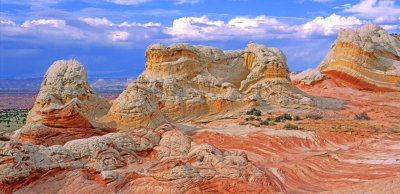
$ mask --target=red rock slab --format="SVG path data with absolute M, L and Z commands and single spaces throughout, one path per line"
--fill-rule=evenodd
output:
M 213 144 L 221 149 L 242 150 L 248 155 L 249 161 L 264 169 L 272 173 L 281 181 L 284 188 L 288 193 L 312 193 L 326 191 L 331 191 L 340 188 L 348 187 L 373 180 L 377 180 L 398 175 L 400 172 L 400 162 L 395 160 L 400 155 L 400 151 L 397 147 L 400 143 L 400 134 L 372 134 L 368 138 L 364 136 L 337 132 L 317 132 L 311 137 L 306 137 L 267 135 L 263 131 L 251 132 L 246 135 L 234 135 L 224 134 L 206 131 L 191 133 L 191 137 L 197 142 Z M 374 161 L 383 161 L 377 163 Z
M 42 118 L 38 121 L 35 122 L 40 123 L 50 127 L 65 128 L 83 128 L 87 129 L 90 128 L 94 128 L 87 118 L 77 111 L 72 104 L 70 104 L 60 108 L 54 109 L 50 109 L 36 112 L 36 114 L 40 115 Z
M 336 79 L 338 83 L 339 82 L 344 82 L 345 84 L 357 89 L 373 91 L 392 92 L 397 90 L 395 90 L 385 87 L 381 87 L 367 81 L 350 75 L 346 73 L 341 71 L 330 70 L 328 71 L 324 71 L 323 73 L 327 75 L 333 79 Z
M 72 140 L 85 138 L 107 134 L 109 132 L 93 128 L 59 128 L 53 127 L 42 126 L 35 128 L 28 131 L 23 131 L 16 135 L 16 140 L 17 139 L 23 142 L 30 142 L 36 145 L 52 146 L 53 145 L 63 145 L 67 142 Z

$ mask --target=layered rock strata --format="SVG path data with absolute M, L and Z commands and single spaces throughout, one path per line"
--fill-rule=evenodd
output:
M 318 70 L 332 78 L 345 83 L 354 88 L 377 91 L 400 91 L 400 41 L 388 34 L 384 29 L 377 25 L 370 23 L 361 28 L 355 29 L 339 29 L 338 38 L 332 45 L 327 55 L 318 67 Z
M 278 48 L 270 48 L 250 42 L 244 50 L 226 51 L 213 47 L 180 43 L 167 46 L 160 44 L 154 44 L 149 46 L 146 51 L 146 69 L 114 102 L 107 116 L 109 118 L 117 118 L 121 126 L 129 127 L 129 123 L 136 118 L 136 110 L 142 109 L 147 111 L 146 116 L 160 118 L 157 107 L 167 120 L 182 120 L 196 118 L 200 116 L 226 112 L 235 109 L 253 105 L 273 104 L 285 106 L 296 105 L 304 105 L 309 106 L 313 104 L 312 100 L 298 90 L 291 84 L 285 55 Z M 127 99 L 135 99 L 149 99 L 151 103 L 145 107 L 138 107 L 143 105 L 133 105 L 130 110 L 126 105 Z
M 95 121 L 98 117 L 104 116 L 110 108 L 110 104 L 96 93 L 89 85 L 85 67 L 76 60 L 61 60 L 55 62 L 50 66 L 45 75 L 39 92 L 33 107 L 30 111 L 27 117 L 27 125 L 15 132 L 14 137 L 22 141 L 29 141 L 36 144 L 46 145 L 63 144 L 71 140 L 88 137 L 95 135 L 103 135 L 107 133 L 109 129 L 103 128 L 101 124 Z
M 267 174 L 250 162 L 244 152 L 228 151 L 222 151 L 209 144 L 197 144 L 180 129 L 170 125 L 165 125 L 155 130 L 147 130 L 141 129 L 131 130 L 67 142 L 64 146 L 56 145 L 48 147 L 32 145 L 31 143 L 23 143 L 13 138 L 3 137 L 0 141 L 0 191 L 7 193 L 16 192 L 43 192 L 43 184 L 51 185 L 46 192 L 54 193 L 62 191 L 73 192 L 109 192 L 128 193 L 149 192 L 162 193 L 169 192 L 178 193 L 207 191 L 208 184 L 218 184 L 218 191 L 237 191 L 242 190 L 256 192 L 280 192 L 284 190 L 280 182 L 275 179 L 272 174 Z

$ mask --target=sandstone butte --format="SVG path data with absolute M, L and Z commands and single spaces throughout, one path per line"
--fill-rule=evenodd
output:
M 373 91 L 400 91 L 400 41 L 393 36 L 389 35 L 384 29 L 374 23 L 369 23 L 358 29 L 340 29 L 338 35 L 337 40 L 332 44 L 328 53 L 324 59 L 316 69 L 310 69 L 296 75 L 292 76 L 293 83 L 300 87 L 306 87 L 322 81 L 326 79 L 330 79 L 338 84 L 359 89 Z
M 399 130 L 400 95 L 396 93 L 372 93 L 355 89 L 339 81 L 330 81 L 322 71 L 309 70 L 323 80 L 301 91 L 292 85 L 285 55 L 278 49 L 252 43 L 248 44 L 245 50 L 225 51 L 212 47 L 178 43 L 167 47 L 162 44 L 151 44 L 146 51 L 146 70 L 114 100 L 108 101 L 102 98 L 89 86 L 85 67 L 76 60 L 57 60 L 47 71 L 35 103 L 28 116 L 26 125 L 14 132 L 0 137 L 0 192 L 5 193 L 140 193 L 313 193 L 319 192 L 336 193 L 362 192 L 387 193 L 400 191 L 400 134 L 384 129 Z M 301 127 L 297 130 L 285 130 L 282 123 L 265 127 L 245 121 L 246 113 L 251 107 L 260 108 L 263 118 L 287 112 L 301 116 L 303 120 L 291 121 Z M 363 122 L 355 121 L 351 116 L 356 111 L 366 111 L 373 119 Z M 322 115 L 324 119 L 315 121 L 303 118 L 309 113 Z

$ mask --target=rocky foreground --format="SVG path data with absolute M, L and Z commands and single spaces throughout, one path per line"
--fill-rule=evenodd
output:
M 352 39 L 342 44 L 340 34 L 327 57 L 318 69 L 312 69 L 297 75 L 298 80 L 290 78 L 285 55 L 278 49 L 252 43 L 248 44 L 245 50 L 225 51 L 213 47 L 184 44 L 174 44 L 167 47 L 162 44 L 151 44 L 146 51 L 146 70 L 114 100 L 108 101 L 99 96 L 88 83 L 85 67 L 76 60 L 63 60 L 55 62 L 46 73 L 34 105 L 27 117 L 27 124 L 20 129 L 0 137 L 0 191 L 4 193 L 106 193 L 276 193 L 305 193 L 326 192 L 338 193 L 361 192 L 390 193 L 400 190 L 400 98 L 397 84 L 400 44 L 398 40 L 387 37 L 383 31 L 369 23 L 360 30 L 346 31 Z M 341 61 L 346 61 L 354 67 L 352 73 L 343 77 L 345 67 Z M 374 37 L 367 39 L 365 34 L 375 34 L 379 33 L 382 40 Z M 357 47 L 363 43 L 373 50 L 365 51 Z M 375 87 L 357 87 L 365 81 Z M 381 93 L 372 92 L 358 89 L 388 91 Z M 376 69 L 375 74 L 369 73 L 372 65 Z M 355 81 L 347 76 L 358 77 Z

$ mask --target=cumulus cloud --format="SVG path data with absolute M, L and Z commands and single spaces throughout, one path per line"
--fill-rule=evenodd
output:
M 29 37 L 27 40 L 31 41 L 35 39 L 40 40 L 40 42 L 52 41 L 57 40 L 57 42 L 78 40 L 81 42 L 87 42 L 104 44 L 117 42 L 119 43 L 133 41 L 142 41 L 145 39 L 160 36 L 162 27 L 161 24 L 152 22 L 144 23 L 131 22 L 133 23 L 124 22 L 120 24 L 115 24 L 106 18 L 93 18 L 88 17 L 79 19 L 88 25 L 86 26 L 71 26 L 66 20 L 50 19 L 26 20 L 20 25 L 10 20 L 0 20 L 0 31 L 5 40 L 8 39 L 12 39 L 16 37 Z
M 396 5 L 394 0 L 363 0 L 358 4 L 356 4 L 349 7 L 342 11 L 350 13 L 354 13 L 358 16 L 368 18 L 373 18 L 381 16 L 399 16 L 400 14 L 400 6 Z
M 38 20 L 29 20 L 24 22 L 21 26 L 27 28 L 35 26 L 46 25 L 56 28 L 61 28 L 66 26 L 66 24 L 65 20 L 49 19 L 40 19 Z
M 184 17 L 174 20 L 173 25 L 165 29 L 165 32 L 170 35 L 179 39 L 198 40 L 215 40 L 238 39 L 265 39 L 291 37 L 301 37 L 299 38 L 309 37 L 315 35 L 322 36 L 328 36 L 335 35 L 340 28 L 348 28 L 359 27 L 366 22 L 362 21 L 354 16 L 345 17 L 339 15 L 333 14 L 327 17 L 317 17 L 311 21 L 298 25 L 291 25 L 274 17 L 268 17 L 263 15 L 255 17 L 236 17 L 226 22 L 219 20 L 212 20 L 205 16 L 199 17 Z
M 174 20 L 172 26 L 165 29 L 166 33 L 179 38 L 180 39 L 198 39 L 207 40 L 230 39 L 234 37 L 238 37 L 245 36 L 249 38 L 265 38 L 274 35 L 274 32 L 279 31 L 288 31 L 290 27 L 280 22 L 275 18 L 263 16 L 251 17 L 236 17 L 226 22 L 219 20 L 210 20 L 207 16 L 197 17 L 184 17 Z
M 83 21 L 92 26 L 103 26 L 101 25 L 109 26 L 113 26 L 114 24 L 106 18 L 105 17 L 101 18 L 97 18 L 87 17 L 85 18 L 79 18 Z
M 343 28 L 350 28 L 359 26 L 364 23 L 363 22 L 357 18 L 353 16 L 345 17 L 334 14 L 333 14 L 328 17 L 324 18 L 322 17 L 318 17 L 313 20 L 302 25 L 301 26 L 299 30 L 307 35 L 315 34 L 328 35 L 333 35 L 337 33 L 338 29 Z

